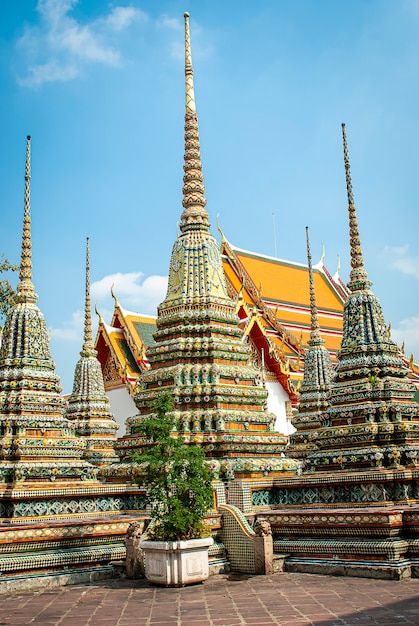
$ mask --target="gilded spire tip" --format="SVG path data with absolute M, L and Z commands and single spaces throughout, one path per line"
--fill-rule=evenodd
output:
M 325 342 L 321 338 L 319 329 L 318 316 L 314 284 L 311 251 L 310 247 L 309 230 L 306 226 L 306 237 L 307 255 L 309 275 L 310 303 L 311 325 L 311 331 L 309 345 L 318 345 Z
M 206 202 L 201 160 L 198 125 L 196 110 L 190 37 L 189 22 L 189 14 L 185 12 L 185 121 L 185 141 L 183 189 L 183 199 L 182 203 L 184 208 L 181 218 L 180 228 L 182 233 L 188 230 L 209 230 L 208 214 L 205 208 Z
M 85 312 L 84 335 L 84 342 L 82 355 L 85 354 L 89 354 L 93 349 L 93 341 L 92 328 L 91 311 L 90 288 L 90 248 L 89 239 L 87 236 L 86 241 L 86 263 L 85 294 Z
M 351 265 L 352 269 L 350 273 L 350 279 L 348 286 L 351 291 L 363 289 L 367 289 L 372 285 L 367 279 L 367 274 L 364 265 L 355 205 L 354 200 L 350 167 L 349 154 L 347 142 L 345 124 L 342 123 L 342 132 L 344 159 L 349 218 L 349 225 Z
M 193 72 L 191 48 L 189 21 L 189 13 L 184 13 L 185 21 L 185 80 L 186 102 L 186 112 L 196 113 L 195 96 L 194 91 Z
M 18 286 L 18 298 L 22 301 L 29 301 L 36 302 L 37 299 L 32 282 L 32 253 L 31 230 L 30 184 L 31 176 L 31 138 L 28 134 L 26 145 L 25 174 L 24 203 L 24 216 L 22 242 L 20 272 L 20 282 Z

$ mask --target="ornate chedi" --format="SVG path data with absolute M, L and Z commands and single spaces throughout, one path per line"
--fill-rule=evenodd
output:
M 83 457 L 95 465 L 105 465 L 118 460 L 113 445 L 116 439 L 116 433 L 118 426 L 109 408 L 109 400 L 105 392 L 102 372 L 100 363 L 97 358 L 97 352 L 93 345 L 90 296 L 90 261 L 89 238 L 86 242 L 86 283 L 85 306 L 84 341 L 79 361 L 76 366 L 72 393 L 69 397 L 66 417 L 74 423 L 76 434 L 82 437 L 86 443 Z
M 174 396 L 179 429 L 187 442 L 203 445 L 215 475 L 224 478 L 269 474 L 298 469 L 299 463 L 282 456 L 288 438 L 274 431 L 275 415 L 265 410 L 267 392 L 263 384 L 260 371 L 250 365 L 250 349 L 239 326 L 235 302 L 228 296 L 220 253 L 215 238 L 211 235 L 204 191 L 190 45 L 188 14 L 185 14 L 185 61 L 186 95 L 183 209 L 180 225 L 181 233 L 173 247 L 170 265 L 167 296 L 158 309 L 157 330 L 154 336 L 156 343 L 148 348 L 147 357 L 151 366 L 140 378 L 140 386 L 134 398 L 140 414 L 127 420 L 127 435 L 116 443 L 116 449 L 122 460 L 142 444 L 137 434 L 137 423 L 150 412 L 150 405 L 161 392 L 169 390 Z
M 30 195 L 30 137 L 27 138 L 23 232 L 20 277 L 16 300 L 7 317 L 3 332 L 0 353 L 0 488 L 3 484 L 3 492 L 0 496 L 0 517 L 7 517 L 8 509 L 6 502 L 2 510 L 1 497 L 5 498 L 8 486 L 37 481 L 94 480 L 97 470 L 82 458 L 86 442 L 76 436 L 72 425 L 64 417 L 65 401 L 60 394 L 60 382 L 55 370 L 55 365 L 50 355 L 48 334 L 44 318 L 36 304 L 37 298 L 32 281 Z
M 292 458 L 304 458 L 317 449 L 316 441 L 318 436 L 318 431 L 321 426 L 321 416 L 328 406 L 332 373 L 333 369 L 330 355 L 321 336 L 319 326 L 316 302 L 308 228 L 306 228 L 307 252 L 309 276 L 311 323 L 311 333 L 304 359 L 304 378 L 301 386 L 297 411 L 292 420 L 292 424 L 298 430 L 290 436 L 290 444 L 286 451 Z
M 44 318 L 36 303 L 37 299 L 32 282 L 30 194 L 30 136 L 27 141 L 23 233 L 20 275 L 16 301 L 7 316 L 0 351 L 0 521 L 0 585 L 11 585 L 14 590 L 29 583 L 35 585 L 45 584 L 46 576 L 60 574 L 60 583 L 84 581 L 114 574 L 108 562 L 125 557 L 125 534 L 130 521 L 145 513 L 142 495 L 136 486 L 123 483 L 108 485 L 98 480 L 100 470 L 82 457 L 91 457 L 96 444 L 91 438 L 76 436 L 74 423 L 65 417 L 66 402 L 62 395 L 59 381 L 49 349 L 49 338 Z M 101 405 L 89 404 L 91 423 L 97 415 L 104 418 L 106 404 L 105 400 Z M 87 330 L 82 358 L 89 359 L 91 339 Z M 83 388 L 96 388 L 92 376 Z M 110 425 L 109 432 L 113 433 L 111 417 L 106 414 Z M 79 402 L 79 425 L 83 424 Z M 82 378 L 86 372 L 80 365 Z M 101 419 L 101 433 L 105 430 Z
M 275 553 L 288 555 L 285 561 L 286 571 L 397 579 L 419 576 L 419 470 L 417 458 L 419 447 L 419 404 L 413 401 L 415 386 L 410 379 L 402 356 L 394 342 L 390 339 L 379 302 L 371 290 L 364 266 L 354 203 L 345 130 L 343 125 L 343 142 L 349 212 L 351 267 L 348 298 L 345 304 L 343 338 L 325 407 L 319 414 L 316 441 L 317 449 L 305 459 L 305 472 L 292 479 L 278 477 L 270 488 L 263 485 L 253 487 L 251 498 L 253 509 L 260 518 L 271 523 Z M 300 415 L 304 416 L 304 393 L 302 393 Z
M 350 280 L 348 284 L 351 293 L 345 304 L 343 338 L 337 361 L 329 405 L 322 417 L 322 427 L 319 431 L 317 440 L 319 449 L 307 461 L 308 467 L 315 470 L 390 467 L 397 468 L 403 466 L 413 467 L 419 465 L 419 404 L 412 401 L 416 388 L 407 375 L 407 370 L 397 346 L 390 338 L 378 298 L 370 290 L 371 283 L 368 279 L 364 266 L 353 194 L 345 128 L 342 124 L 345 169 L 349 216 L 351 263 Z

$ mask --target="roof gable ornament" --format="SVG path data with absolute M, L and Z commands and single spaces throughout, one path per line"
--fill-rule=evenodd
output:
M 333 279 L 336 283 L 337 282 L 340 280 L 340 277 L 341 261 L 339 253 L 337 256 L 337 266 L 335 274 L 333 275 Z

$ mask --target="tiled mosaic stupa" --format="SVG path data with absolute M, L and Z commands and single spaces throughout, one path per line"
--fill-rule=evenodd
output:
M 30 136 L 27 140 L 24 206 L 24 220 L 20 274 L 20 280 L 17 290 L 16 302 L 8 314 L 3 331 L 0 353 L 0 497 L 0 517 L 9 517 L 8 504 L 2 505 L 11 485 L 15 488 L 25 480 L 25 484 L 41 481 L 46 482 L 91 480 L 95 478 L 97 470 L 82 458 L 85 442 L 76 436 L 70 422 L 64 418 L 65 400 L 60 394 L 61 390 L 59 378 L 55 371 L 55 365 L 50 354 L 48 333 L 43 315 L 36 304 L 37 298 L 32 281 L 30 195 Z
M 142 444 L 136 433 L 140 420 L 150 412 L 151 403 L 164 391 L 170 391 L 174 397 L 178 427 L 187 442 L 203 446 L 216 477 L 227 479 L 295 471 L 300 467 L 298 461 L 285 458 L 283 454 L 287 441 L 286 437 L 274 431 L 275 415 L 265 410 L 267 392 L 262 380 L 262 372 L 250 365 L 250 349 L 239 326 L 235 302 L 228 296 L 218 244 L 211 233 L 204 189 L 191 57 L 188 14 L 185 14 L 185 70 L 186 96 L 183 207 L 180 224 L 180 234 L 174 244 L 170 263 L 167 296 L 158 309 L 157 330 L 154 336 L 155 344 L 148 348 L 147 355 L 151 368 L 140 377 L 140 384 L 135 400 L 140 414 L 127 420 L 127 435 L 117 442 L 117 451 L 122 460 Z
M 251 494 L 251 506 L 248 511 L 257 511 L 258 518 L 271 523 L 275 553 L 288 555 L 285 561 L 286 571 L 397 579 L 419 576 L 419 471 L 418 464 L 419 404 L 413 401 L 415 386 L 410 381 L 403 357 L 389 335 L 378 299 L 371 291 L 363 260 L 353 195 L 345 130 L 343 125 L 343 141 L 349 216 L 351 271 L 348 286 L 350 293 L 345 304 L 343 338 L 324 408 L 316 417 L 319 426 L 312 432 L 318 448 L 306 458 L 303 473 L 292 479 L 278 477 L 271 486 L 256 485 Z M 303 388 L 298 416 L 303 418 L 307 405 L 307 398 Z M 305 363 L 305 376 L 309 376 L 308 365 L 312 368 L 313 381 L 317 376 L 317 361 Z
M 328 405 L 333 367 L 330 355 L 321 336 L 318 319 L 309 236 L 308 228 L 306 228 L 307 252 L 309 276 L 311 323 L 311 332 L 304 358 L 304 378 L 301 386 L 297 411 L 292 420 L 292 424 L 298 430 L 290 436 L 290 444 L 286 451 L 292 458 L 304 458 L 317 449 L 316 441 L 322 422 L 322 414 Z
M 342 127 L 349 218 L 351 265 L 349 286 L 350 294 L 344 306 L 344 324 L 342 345 L 338 355 L 329 404 L 322 417 L 322 427 L 319 431 L 317 441 L 319 449 L 307 461 L 308 467 L 316 470 L 331 469 L 336 470 L 345 469 L 393 467 L 413 467 L 419 465 L 419 404 L 412 401 L 417 388 L 407 377 L 408 371 L 397 345 L 391 339 L 378 298 L 372 293 L 364 264 L 354 201 L 345 126 Z
M 82 350 L 75 371 L 73 389 L 68 401 L 68 408 L 65 416 L 73 422 L 77 435 L 83 438 L 86 444 L 83 457 L 95 465 L 105 465 L 118 460 L 114 447 L 118 425 L 114 419 L 109 407 L 109 400 L 105 392 L 102 370 L 93 344 L 90 295 L 90 259 L 89 238 L 86 242 L 86 282 L 85 305 L 84 341 Z
M 49 575 L 59 575 L 61 583 L 87 581 L 115 575 L 109 561 L 125 557 L 124 537 L 129 523 L 145 513 L 141 493 L 135 485 L 120 483 L 108 485 L 98 480 L 100 469 L 86 460 L 95 444 L 87 437 L 77 436 L 73 422 L 65 417 L 66 401 L 61 394 L 60 382 L 50 353 L 48 332 L 43 315 L 36 304 L 37 298 L 32 281 L 32 260 L 30 197 L 30 137 L 28 137 L 26 151 L 23 239 L 19 282 L 16 300 L 6 318 L 0 351 L 0 522 L 0 585 L 5 589 L 45 584 Z M 97 382 L 88 366 L 84 381 L 86 389 L 96 389 Z M 81 359 L 88 358 L 90 336 L 88 331 Z M 89 406 L 91 422 L 95 421 L 94 402 Z

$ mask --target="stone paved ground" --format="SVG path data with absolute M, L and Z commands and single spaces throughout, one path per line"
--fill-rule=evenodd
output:
M 299 626 L 370 626 L 419 625 L 419 579 L 396 582 L 355 578 L 341 578 L 302 574 L 279 574 L 271 576 L 253 576 L 225 575 L 213 576 L 203 584 L 179 589 L 168 589 L 150 586 L 145 581 L 113 580 L 27 593 L 20 593 L 0 597 L 0 625 L 25 626 L 31 624 L 41 626 Z

